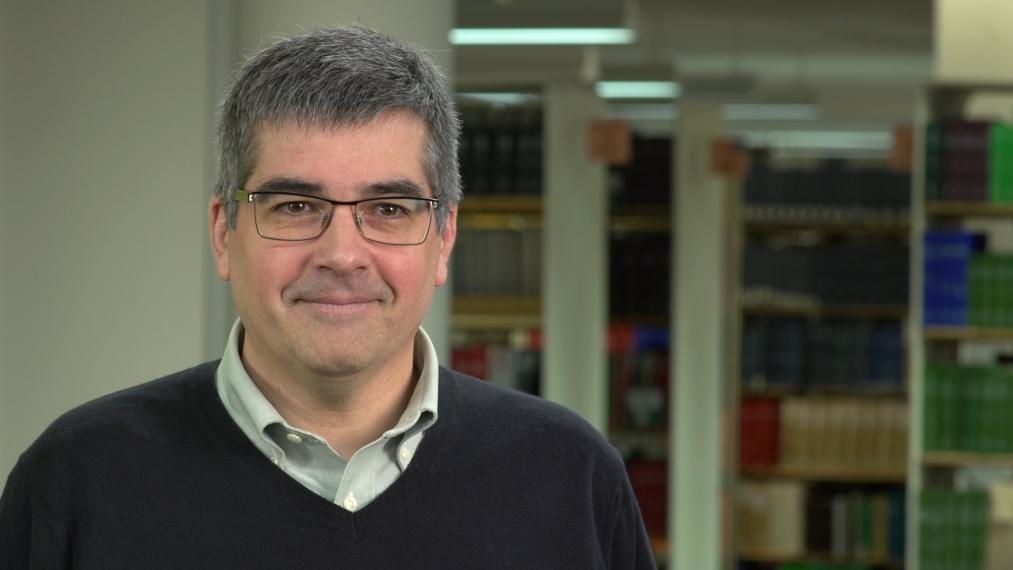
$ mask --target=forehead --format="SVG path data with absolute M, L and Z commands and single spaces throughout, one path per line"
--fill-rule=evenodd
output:
M 406 111 L 388 111 L 366 122 L 335 125 L 289 121 L 262 123 L 255 132 L 254 162 L 249 181 L 256 183 L 257 179 L 281 176 L 306 179 L 327 186 L 337 182 L 369 182 L 373 179 L 394 177 L 415 180 L 421 185 L 425 183 L 424 153 L 426 148 L 427 130 L 425 123 L 413 113 Z

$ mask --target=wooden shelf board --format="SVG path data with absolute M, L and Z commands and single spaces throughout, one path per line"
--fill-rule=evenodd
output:
M 926 202 L 926 213 L 931 216 L 946 217 L 1013 217 L 1013 204 L 1000 204 L 988 202 L 965 202 L 936 200 Z
M 741 550 L 738 556 L 739 560 L 764 563 L 800 563 L 813 562 L 839 564 L 854 564 L 880 566 L 903 567 L 903 561 L 880 557 L 864 557 L 860 556 L 846 557 L 834 557 L 826 554 L 812 553 L 790 553 L 762 550 Z
M 749 233 L 759 234 L 793 232 L 811 232 L 829 234 L 868 235 L 907 235 L 910 230 L 910 224 L 903 222 L 892 222 L 874 223 L 858 221 L 827 221 L 801 220 L 797 221 L 747 220 L 744 224 L 744 228 Z
M 906 474 L 905 470 L 889 469 L 872 469 L 837 467 L 749 466 L 742 466 L 741 471 L 744 476 L 758 478 L 775 478 L 796 479 L 808 481 L 821 481 L 859 483 L 902 483 L 906 481 Z
M 757 388 L 744 386 L 741 390 L 741 397 L 757 397 L 780 398 L 789 397 L 812 398 L 851 398 L 877 400 L 886 399 L 907 399 L 907 392 L 901 388 L 878 388 L 861 386 L 863 387 L 829 387 L 798 389 L 792 389 L 779 387 Z
M 769 304 L 758 304 L 756 305 L 746 305 L 742 307 L 743 314 L 750 316 L 796 316 L 818 318 L 845 318 L 868 319 L 904 319 L 908 314 L 908 306 L 842 305 L 796 306 Z
M 541 214 L 495 212 L 472 212 L 470 213 L 461 213 L 458 218 L 458 228 L 473 230 L 514 230 L 535 229 L 543 227 Z
M 928 467 L 947 467 L 956 468 L 970 466 L 1004 466 L 1013 467 L 1013 454 L 964 452 L 960 451 L 927 451 L 923 453 L 922 464 Z
M 613 214 L 609 216 L 609 230 L 613 232 L 640 233 L 667 233 L 671 231 L 672 224 L 671 219 L 668 213 L 662 212 L 661 214 L 655 213 L 642 215 L 628 214 Z
M 509 329 L 520 328 L 524 329 L 541 327 L 541 302 L 538 297 L 516 296 L 488 296 L 472 295 L 454 297 L 451 319 L 451 328 L 466 329 L 477 329 L 500 328 Z
M 492 314 L 468 314 L 466 315 L 452 315 L 451 320 L 451 328 L 462 330 L 516 329 L 536 329 L 542 326 L 540 315 L 514 315 Z
M 459 209 L 460 214 L 485 213 L 511 213 L 540 214 L 542 210 L 542 196 L 514 195 L 468 195 L 460 202 Z
M 931 341 L 960 341 L 993 340 L 1013 340 L 1013 328 L 996 328 L 961 326 L 930 326 L 925 328 L 924 333 L 924 339 Z

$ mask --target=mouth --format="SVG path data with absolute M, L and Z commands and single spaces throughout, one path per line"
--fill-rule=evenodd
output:
M 328 319 L 355 317 L 360 316 L 370 310 L 379 306 L 379 301 L 375 299 L 355 297 L 345 297 L 337 298 L 324 297 L 320 298 L 308 298 L 296 300 L 296 306 L 301 306 L 310 311 L 317 317 Z

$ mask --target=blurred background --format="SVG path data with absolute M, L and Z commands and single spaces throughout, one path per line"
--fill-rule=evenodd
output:
M 584 416 L 623 452 L 661 569 L 999 569 L 1013 563 L 1013 325 L 1013 39 L 1006 30 L 1013 8 L 1006 0 L 859 0 L 832 4 L 794 0 L 430 0 L 413 2 L 384 0 L 0 1 L 0 477 L 53 419 L 83 401 L 220 356 L 234 314 L 227 287 L 216 279 L 207 245 L 206 212 L 214 175 L 216 109 L 240 61 L 278 37 L 327 25 L 362 23 L 426 48 L 452 79 L 463 120 L 461 164 L 464 187 L 451 283 L 439 291 L 425 323 L 445 364 L 477 377 L 560 402 Z

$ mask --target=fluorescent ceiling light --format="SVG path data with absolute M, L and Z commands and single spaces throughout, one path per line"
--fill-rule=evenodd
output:
M 848 151 L 869 150 L 886 151 L 891 148 L 892 140 L 892 134 L 888 131 L 803 131 L 749 131 L 741 133 L 743 140 L 750 146 L 768 147 L 778 149 L 807 150 L 835 150 Z
M 462 92 L 457 94 L 459 98 L 487 103 L 503 105 L 522 105 L 536 102 L 540 100 L 540 95 L 530 93 L 508 92 Z
M 679 83 L 671 81 L 599 81 L 596 85 L 596 92 L 599 97 L 609 99 L 672 99 L 678 97 L 681 91 Z
M 723 104 L 723 111 L 725 119 L 732 122 L 756 122 L 805 121 L 817 119 L 819 114 L 817 106 L 809 104 L 781 104 L 752 103 L 748 104 Z M 672 121 L 678 118 L 678 105 L 670 103 L 620 103 L 610 105 L 612 117 L 633 121 Z
M 457 28 L 451 30 L 448 35 L 450 43 L 454 45 L 585 45 L 628 44 L 634 41 L 635 35 L 632 30 L 625 28 Z
M 817 107 L 811 104 L 775 104 L 753 103 L 743 103 L 739 104 L 724 104 L 724 114 L 726 119 L 730 121 L 804 121 L 817 119 L 819 115 Z

